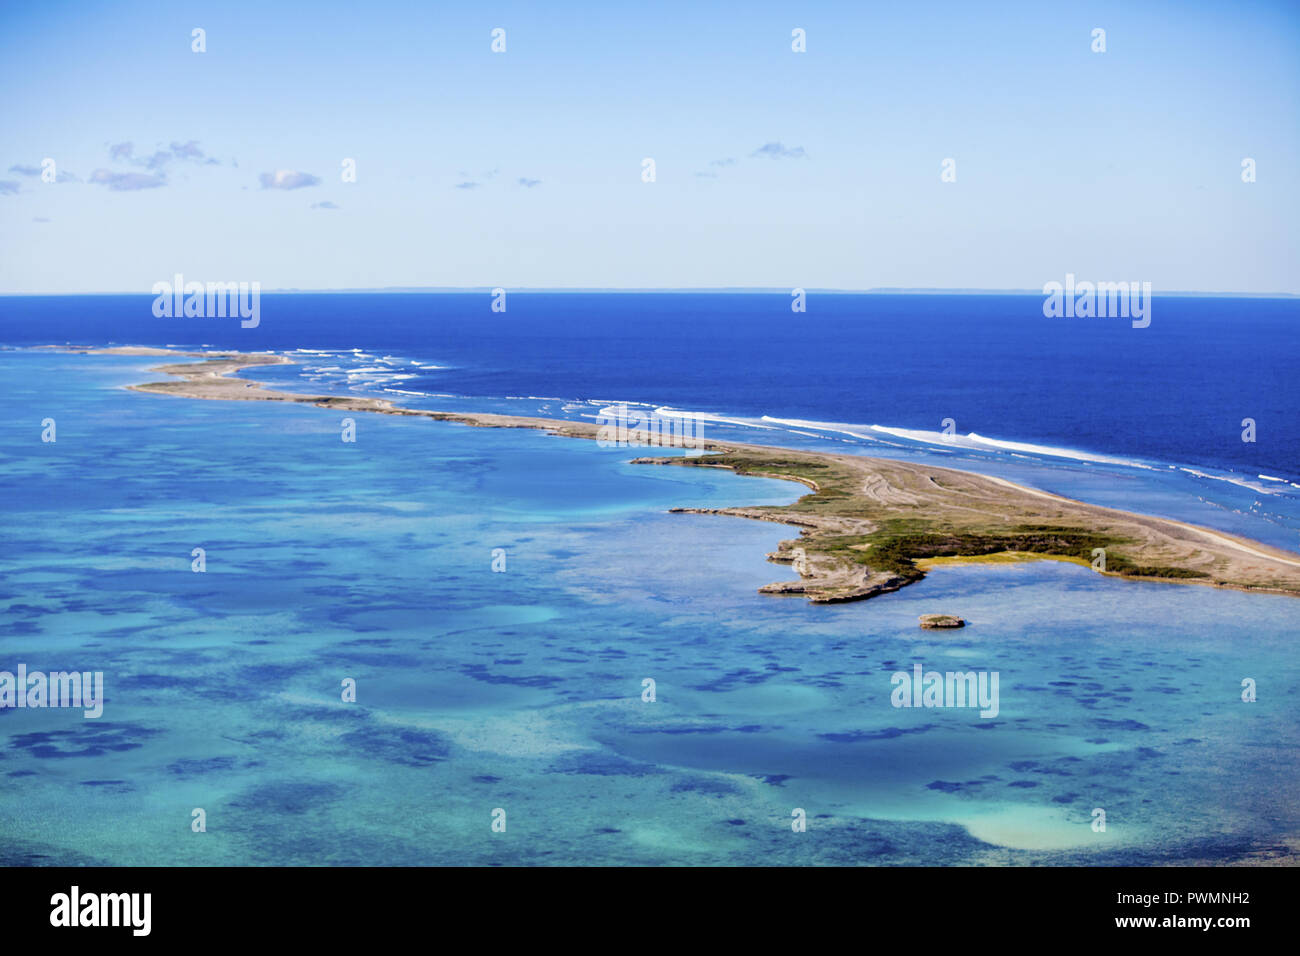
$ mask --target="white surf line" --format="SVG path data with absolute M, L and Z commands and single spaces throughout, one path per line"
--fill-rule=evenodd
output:
M 1231 548 L 1250 555 L 1278 563 L 1300 567 L 1300 560 L 1291 559 L 1275 553 L 1261 551 L 1229 537 L 1174 519 L 1162 518 L 1157 520 L 1165 521 Z M 987 475 L 981 475 L 987 480 L 1037 496 L 1053 500 L 1102 508 L 1103 506 L 1094 505 L 1020 485 L 1004 479 Z M 1133 513 L 1118 512 L 1140 518 L 1144 516 Z M 1105 510 L 1119 511 L 1107 508 Z

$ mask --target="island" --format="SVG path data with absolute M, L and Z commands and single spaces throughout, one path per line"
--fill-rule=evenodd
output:
M 778 523 L 798 529 L 798 537 L 782 541 L 769 559 L 794 566 L 798 578 L 763 586 L 761 594 L 802 596 L 819 605 L 863 600 L 903 588 L 943 564 L 985 560 L 1063 560 L 1087 566 L 1101 574 L 1134 580 L 1195 584 L 1300 597 L 1300 555 L 1225 533 L 1174 520 L 1096 506 L 992 477 L 933 465 L 855 455 L 706 440 L 690 454 L 636 457 L 633 463 L 658 466 L 724 468 L 739 474 L 800 482 L 810 491 L 789 505 L 670 509 L 675 513 L 724 515 Z M 548 418 L 411 409 L 377 398 L 300 394 L 276 390 L 234 373 L 260 366 L 291 363 L 289 358 L 275 353 L 191 352 L 138 347 L 66 351 L 197 359 L 155 367 L 167 380 L 128 386 L 138 392 L 198 399 L 282 401 L 336 410 L 421 417 L 478 427 L 538 429 L 557 436 L 597 440 L 601 433 L 597 424 Z

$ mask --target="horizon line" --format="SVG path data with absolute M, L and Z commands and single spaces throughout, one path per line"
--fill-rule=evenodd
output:
M 718 287 L 589 287 L 431 286 L 385 286 L 379 287 L 305 288 L 292 287 L 258 290 L 259 294 L 489 294 L 499 288 L 509 293 L 548 294 L 771 294 L 792 295 L 795 287 L 728 286 Z M 1046 294 L 1039 289 L 938 287 L 874 287 L 858 289 L 848 288 L 809 287 L 803 289 L 805 294 L 834 295 L 1024 295 L 1042 296 Z M 1242 298 L 1298 298 L 1300 293 L 1181 290 L 1153 290 L 1152 294 L 1167 297 Z M 109 291 L 62 292 L 0 292 L 0 297 L 145 296 L 153 296 L 154 292 L 113 290 Z

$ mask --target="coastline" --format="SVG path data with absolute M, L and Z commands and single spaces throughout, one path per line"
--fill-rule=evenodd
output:
M 1046 558 L 1086 564 L 1109 576 L 1300 596 L 1300 557 L 1264 544 L 1192 524 L 1093 505 L 971 472 L 899 461 L 725 441 L 702 441 L 698 457 L 635 457 L 631 463 L 725 468 L 738 474 L 793 480 L 812 491 L 786 506 L 670 509 L 675 513 L 709 513 L 776 522 L 799 528 L 800 537 L 783 541 L 768 560 L 795 565 L 799 579 L 763 586 L 760 593 L 806 597 L 815 604 L 865 600 L 921 580 L 929 569 L 961 561 L 987 559 L 1010 552 L 1029 560 Z M 195 352 L 143 347 L 90 348 L 54 347 L 72 353 L 198 359 L 153 367 L 169 380 L 127 386 L 132 391 L 197 399 L 282 401 L 338 410 L 422 417 L 480 427 L 537 429 L 560 437 L 596 439 L 601 429 L 593 423 L 489 413 L 454 413 L 406 408 L 386 399 L 281 392 L 251 379 L 233 377 L 239 370 L 294 362 L 276 353 Z M 1104 551 L 1105 571 L 1097 567 L 1097 550 Z

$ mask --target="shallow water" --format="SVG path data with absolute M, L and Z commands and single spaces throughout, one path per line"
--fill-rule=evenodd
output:
M 712 471 L 628 465 L 629 451 L 529 432 L 357 414 L 357 443 L 340 442 L 339 415 L 310 407 L 186 400 L 124 392 L 155 360 L 0 351 L 0 480 L 6 532 L 0 542 L 1 670 L 103 670 L 108 698 L 98 721 L 71 710 L 0 710 L 0 853 L 4 862 L 174 864 L 1165 862 L 1229 858 L 1297 832 L 1297 606 L 1291 598 L 1107 578 L 1058 562 L 942 568 L 903 591 L 864 603 L 824 607 L 755 593 L 791 572 L 763 559 L 790 530 L 734 518 L 664 513 L 671 507 L 790 502 L 803 488 Z M 894 708 L 890 675 L 917 662 L 927 670 L 998 671 L 1001 712 L 990 720 L 967 708 Z M 918 613 L 957 612 L 971 623 L 961 632 L 921 632 Z M 57 419 L 57 443 L 40 442 L 42 418 Z M 1258 702 L 1241 702 L 1242 678 L 1258 681 Z M 206 810 L 207 833 L 191 832 L 192 809 Z M 189 569 L 194 547 L 206 548 L 206 572 Z M 357 681 L 356 703 L 339 699 L 344 678 Z M 1106 810 L 1106 832 L 1092 830 L 1093 808 Z M 791 830 L 793 810 L 806 811 L 807 832 Z M 656 701 L 642 701 L 642 679 L 655 680 Z M 505 572 L 492 571 L 494 548 L 505 549 Z M 506 832 L 491 830 L 495 809 L 506 811 Z

